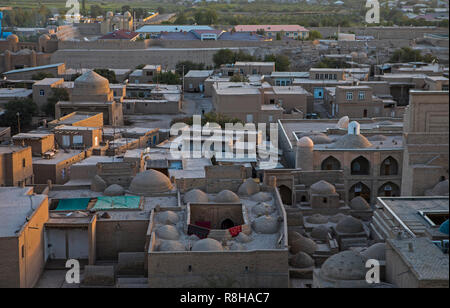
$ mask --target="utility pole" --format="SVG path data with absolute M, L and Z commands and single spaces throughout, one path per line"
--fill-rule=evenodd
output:
M 16 114 L 17 116 L 18 130 L 19 135 L 21 133 L 20 124 L 20 113 L 18 112 Z

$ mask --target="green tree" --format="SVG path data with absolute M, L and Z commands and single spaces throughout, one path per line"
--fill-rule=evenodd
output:
M 117 78 L 116 80 L 116 75 L 114 71 L 107 69 L 94 69 L 94 73 L 95 72 L 100 75 L 106 78 L 111 83 L 118 83 Z
M 91 5 L 90 8 L 90 16 L 94 18 L 98 16 L 104 16 L 105 14 L 105 10 L 101 7 L 98 5 Z
M 409 47 L 402 47 L 402 48 L 395 50 L 390 60 L 392 62 L 397 62 L 402 63 L 411 62 L 422 61 L 422 56 L 420 51 L 419 50 L 415 50 Z
M 249 82 L 249 80 L 246 76 L 238 74 L 231 76 L 229 80 L 231 82 Z
M 309 33 L 308 39 L 311 40 L 322 39 L 322 34 L 317 30 L 311 30 Z
M 220 49 L 220 50 L 216 52 L 213 56 L 213 61 L 216 67 L 220 67 L 223 63 L 224 64 L 234 63 L 235 55 L 230 49 Z
M 18 131 L 18 113 L 19 116 L 21 128 L 31 127 L 32 121 L 32 117 L 37 114 L 38 108 L 31 98 L 26 98 L 24 99 L 16 99 L 9 102 L 5 105 L 5 110 L 4 114 L 0 118 L 0 126 L 12 127 L 11 128 L 14 132 Z
M 156 83 L 164 84 L 173 85 L 181 84 L 181 80 L 179 75 L 170 71 L 166 72 L 162 72 L 153 77 L 153 82 Z
M 290 61 L 288 57 L 284 55 L 280 54 L 276 55 L 272 54 L 268 55 L 266 55 L 264 59 L 264 62 L 275 62 L 275 67 L 276 71 L 289 71 L 290 67 Z
M 43 108 L 43 112 L 48 116 L 55 117 L 55 106 L 57 102 L 62 101 L 68 101 L 69 99 L 69 94 L 65 88 L 53 88 L 52 91 L 52 96 L 48 98 L 47 103 Z
M 205 64 L 203 63 L 195 63 L 191 61 L 181 61 L 177 63 L 175 67 L 175 70 L 178 75 L 183 76 L 183 71 L 185 75 L 187 73 L 191 70 L 204 70 L 205 68 Z M 184 70 L 183 68 L 184 66 Z
M 32 80 L 42 80 L 46 78 L 54 78 L 54 75 L 50 73 L 42 72 L 37 73 L 32 75 Z

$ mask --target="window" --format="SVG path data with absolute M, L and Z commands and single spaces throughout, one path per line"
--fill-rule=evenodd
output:
M 442 91 L 449 91 L 449 86 L 447 85 L 442 85 Z
M 73 141 L 74 145 L 83 145 L 83 136 L 79 135 L 74 135 L 73 137 Z
M 273 116 L 271 115 L 268 116 L 268 121 L 271 122 L 273 122 Z
M 68 135 L 63 135 L 62 138 L 62 142 L 64 147 L 66 147 L 70 146 L 70 136 Z
M 25 249 L 23 244 L 21 247 L 21 256 L 23 260 L 25 257 Z
M 246 119 L 248 123 L 252 123 L 253 121 L 253 114 L 248 114 L 246 117 Z
M 26 159 L 23 159 L 22 162 L 23 168 L 27 167 L 26 166 Z
M 350 101 L 353 100 L 353 92 L 347 92 L 346 95 L 346 99 Z
M 330 75 L 326 74 L 325 75 L 325 79 L 328 79 L 328 76 Z
M 365 91 L 360 91 L 359 94 L 359 100 L 364 100 L 365 98 Z
M 334 79 L 337 80 L 337 74 L 334 74 Z
M 40 97 L 41 96 L 44 96 L 45 94 L 45 92 L 42 88 L 39 92 Z

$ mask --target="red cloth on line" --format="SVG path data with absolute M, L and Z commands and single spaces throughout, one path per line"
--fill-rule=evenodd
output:
M 228 229 L 232 237 L 236 237 L 241 231 L 242 233 L 242 226 L 240 225 L 233 227 L 229 229 Z
M 196 225 L 204 228 L 211 229 L 211 222 L 209 221 L 196 221 L 195 224 Z

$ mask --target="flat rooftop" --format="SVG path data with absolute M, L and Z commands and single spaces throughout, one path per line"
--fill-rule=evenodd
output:
M 422 211 L 438 211 L 449 212 L 449 197 L 378 197 L 379 200 L 385 209 L 392 213 L 414 234 L 419 236 L 419 235 L 423 234 L 424 230 L 431 227 L 430 225 L 419 212 Z
M 36 209 L 47 197 L 46 195 L 29 195 L 32 189 L 28 187 L 23 188 L 13 187 L 0 187 L 0 198 L 3 202 L 0 202 L 0 237 L 12 237 L 16 236 L 23 226 L 27 223 L 27 219 L 33 215 Z
M 0 88 L 0 98 L 25 98 L 30 96 L 34 92 L 30 89 L 22 88 Z
M 26 149 L 26 147 L 15 146 L 9 145 L 5 145 L 7 146 L 0 145 L 0 154 L 5 154 L 18 152 L 22 151 Z
M 51 124 L 70 125 L 77 122 L 88 119 L 99 114 L 98 112 L 76 112 L 72 114 L 70 114 L 62 118 L 53 121 L 49 123 Z
M 449 280 L 449 255 L 444 253 L 434 244 L 427 238 L 416 238 L 400 240 L 394 239 L 389 239 L 388 241 L 390 245 L 398 254 L 403 261 L 407 264 L 409 268 L 419 280 Z M 409 244 L 413 245 L 413 251 L 410 251 Z
M 64 150 L 59 150 L 54 156 L 53 158 L 49 159 L 47 159 L 39 157 L 33 157 L 33 165 L 38 164 L 45 165 L 49 165 L 58 164 L 61 162 L 65 161 L 82 153 L 84 151 L 76 150 L 67 150 L 67 154 Z
M 274 86 L 272 89 L 275 94 L 287 94 L 306 95 L 310 95 L 310 93 L 300 86 Z
M 212 70 L 190 70 L 185 76 L 185 78 L 206 78 L 213 74 L 214 71 Z
M 45 78 L 41 80 L 35 82 L 34 85 L 49 86 L 54 84 L 58 82 L 64 81 L 64 79 L 62 78 Z
M 260 94 L 260 90 L 261 84 L 253 84 L 241 82 L 221 82 L 213 85 L 214 88 L 217 94 L 222 95 L 258 95 Z

